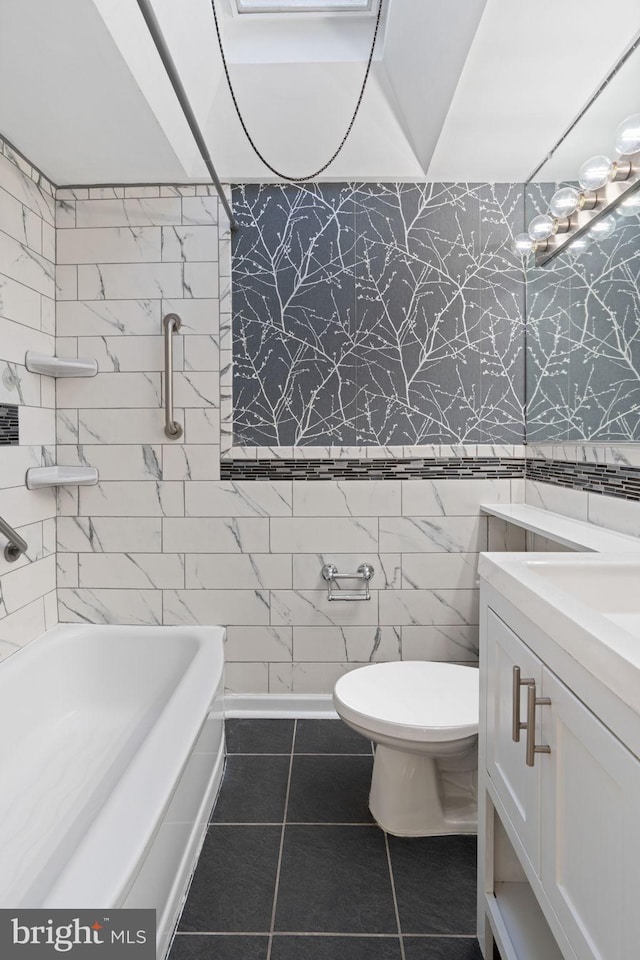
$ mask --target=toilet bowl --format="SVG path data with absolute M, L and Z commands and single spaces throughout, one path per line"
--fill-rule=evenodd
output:
M 404 661 L 366 665 L 341 677 L 335 685 L 333 698 L 336 711 L 344 722 L 376 744 L 369 803 L 372 816 L 386 832 L 399 836 L 425 836 L 477 832 L 477 736 L 479 717 L 479 673 L 474 667 L 427 661 Z

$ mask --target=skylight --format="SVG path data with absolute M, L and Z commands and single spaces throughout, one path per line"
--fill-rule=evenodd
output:
M 272 13 L 301 13 L 310 12 L 333 13 L 371 13 L 374 5 L 373 0 L 236 0 L 237 9 L 239 14 Z

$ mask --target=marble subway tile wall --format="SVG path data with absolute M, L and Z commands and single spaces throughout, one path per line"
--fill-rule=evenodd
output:
M 477 655 L 477 553 L 487 547 L 489 532 L 478 506 L 483 502 L 509 501 L 522 481 L 508 479 L 382 480 L 220 480 L 220 372 L 230 361 L 230 240 L 215 197 L 198 187 L 58 191 L 58 266 L 64 277 L 57 313 L 59 354 L 96 356 L 100 373 L 92 380 L 58 383 L 58 455 L 61 462 L 90 464 L 100 471 L 100 484 L 61 496 L 58 523 L 58 582 L 60 620 L 117 623 L 226 624 L 227 689 L 244 693 L 329 692 L 340 674 L 369 661 L 410 658 L 475 662 Z M 161 316 L 170 309 L 183 317 L 183 334 L 176 336 L 176 417 L 186 428 L 180 442 L 169 442 L 163 434 Z M 328 602 L 320 570 L 329 560 L 346 572 L 369 560 L 375 567 L 371 602 Z
M 55 463 L 55 388 L 53 379 L 28 372 L 24 364 L 27 349 L 53 355 L 55 332 L 55 213 L 52 185 L 20 155 L 0 140 L 0 405 L 18 408 L 19 443 L 0 444 L 0 515 L 13 525 L 28 543 L 28 553 L 12 564 L 3 559 L 5 540 L 0 537 L 0 658 L 6 657 L 56 623 L 55 523 L 56 503 L 53 490 L 27 491 L 24 481 L 27 468 Z

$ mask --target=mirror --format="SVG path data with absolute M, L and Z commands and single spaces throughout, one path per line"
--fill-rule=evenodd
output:
M 567 442 L 640 442 L 640 183 L 614 211 L 598 221 L 588 233 L 567 243 L 554 258 L 538 267 L 531 256 L 526 263 L 526 354 L 527 442 L 532 443 Z M 616 128 L 625 118 L 640 112 L 640 45 L 636 44 L 616 68 L 578 119 L 525 185 L 525 223 L 548 211 L 549 200 L 560 186 L 577 186 L 578 170 L 587 159 L 600 154 L 616 159 L 613 147 Z

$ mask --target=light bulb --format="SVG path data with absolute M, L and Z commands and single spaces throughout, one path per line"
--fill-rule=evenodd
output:
M 543 242 L 553 235 L 555 228 L 554 220 L 550 217 L 543 214 L 535 217 L 528 225 L 528 235 L 530 239 L 536 242 Z
M 529 235 L 525 233 L 522 233 L 515 236 L 511 246 L 511 251 L 517 256 L 525 258 L 535 251 L 537 245 L 535 241 L 531 239 Z
M 632 217 L 640 214 L 640 191 L 636 190 L 631 196 L 621 202 L 617 208 L 616 212 L 623 217 Z
M 640 151 L 640 113 L 628 117 L 620 124 L 616 130 L 615 137 L 615 149 L 618 154 L 623 156 L 632 154 Z
M 574 259 L 576 259 L 590 247 L 590 241 L 585 237 L 579 237 L 568 244 L 568 254 Z
M 571 216 L 580 207 L 581 195 L 574 187 L 566 187 L 558 190 L 551 199 L 549 206 L 549 211 L 554 217 L 561 218 L 566 218 Z
M 582 165 L 579 171 L 578 178 L 580 186 L 585 190 L 594 191 L 603 187 L 614 177 L 616 168 L 614 163 L 607 157 L 603 155 L 599 155 L 591 158 Z
M 594 223 L 590 230 L 588 232 L 588 236 L 595 240 L 605 240 L 612 236 L 615 231 L 616 225 L 615 217 L 610 215 Z

